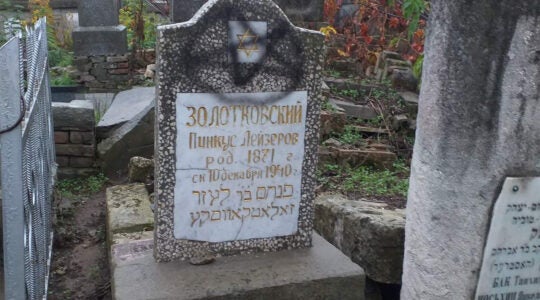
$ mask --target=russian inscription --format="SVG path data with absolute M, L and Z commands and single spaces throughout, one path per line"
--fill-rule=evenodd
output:
M 480 300 L 503 300 L 540 299 L 540 178 L 507 178 L 500 195 L 495 205 L 490 229 L 486 246 L 475 299 Z
M 306 91 L 286 93 L 230 93 L 226 94 L 186 93 L 178 94 L 176 104 L 177 120 L 177 150 L 174 219 L 174 238 L 212 242 L 219 242 L 290 235 L 297 231 L 301 192 L 302 165 L 304 158 L 304 136 L 306 119 L 307 95 Z

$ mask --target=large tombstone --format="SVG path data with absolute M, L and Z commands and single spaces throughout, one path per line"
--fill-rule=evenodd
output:
M 170 0 L 169 4 L 170 10 L 170 18 L 172 22 L 183 22 L 189 20 L 198 10 L 203 4 L 207 2 L 206 0 Z
M 119 25 L 118 16 L 118 8 L 115 0 L 86 0 L 78 2 L 79 27 L 75 28 L 72 35 L 73 39 L 74 56 L 120 55 L 127 53 L 127 35 L 125 26 Z
M 296 22 L 323 22 L 324 0 L 276 0 L 276 2 L 283 10 L 288 17 Z
M 419 107 L 417 134 L 413 159 L 407 213 L 402 299 L 538 299 L 540 255 L 526 254 L 540 244 L 532 239 L 539 215 L 535 210 L 538 200 L 538 178 L 513 179 L 508 177 L 529 177 L 540 176 L 540 2 L 524 0 L 482 1 L 453 1 L 433 0 L 430 18 Z
M 315 162 L 317 157 L 321 78 L 323 54 L 323 36 L 319 33 L 294 27 L 272 1 L 252 1 L 244 0 L 238 1 L 215 0 L 207 3 L 190 22 L 158 27 L 158 62 L 156 158 L 156 208 L 155 259 L 162 261 L 212 254 L 220 256 L 265 251 L 310 247 L 312 239 Z
M 294 21 L 305 22 L 323 22 L 323 16 L 324 0 L 277 0 L 275 1 L 290 19 Z M 189 20 L 202 5 L 208 1 L 204 0 L 170 0 L 170 17 L 173 22 L 181 22 Z

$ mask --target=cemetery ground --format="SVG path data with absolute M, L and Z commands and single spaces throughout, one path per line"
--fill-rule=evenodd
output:
M 105 229 L 105 189 L 109 184 L 103 174 L 82 179 L 72 179 L 59 181 L 57 188 L 55 205 L 56 209 L 54 249 L 50 277 L 49 299 L 110 299 L 110 280 Z
M 329 71 L 325 81 L 328 86 L 325 92 L 325 101 L 321 115 L 320 161 L 317 172 L 317 193 L 321 198 L 327 195 L 344 194 L 347 199 L 361 203 L 375 203 L 388 211 L 405 209 L 410 159 L 414 134 L 414 112 L 388 82 L 378 83 L 352 78 L 336 71 Z M 108 250 L 106 235 L 106 210 L 105 189 L 116 183 L 124 183 L 128 180 L 124 175 L 110 180 L 102 174 L 80 179 L 61 180 L 57 186 L 54 254 L 51 272 L 49 299 L 107 299 L 111 298 Z M 368 288 L 375 289 L 387 299 L 399 299 L 399 285 L 369 282 Z M 361 118 L 351 116 L 350 105 L 358 105 L 369 112 Z M 326 221 L 316 220 L 319 230 L 325 230 Z M 329 236 L 322 233 L 325 238 L 332 240 Z M 315 217 L 325 218 L 324 214 Z

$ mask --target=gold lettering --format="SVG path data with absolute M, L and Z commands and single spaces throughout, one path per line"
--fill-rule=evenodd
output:
M 190 107 L 192 106 L 186 108 L 189 110 L 191 110 L 191 115 L 188 117 L 191 118 L 192 123 L 186 122 L 186 124 L 188 127 L 192 127 L 196 125 L 197 122 L 195 117 L 196 111 L 195 107 Z

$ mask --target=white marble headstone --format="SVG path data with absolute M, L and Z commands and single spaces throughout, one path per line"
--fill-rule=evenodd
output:
M 503 300 L 540 299 L 540 178 L 507 178 L 494 208 L 493 215 L 487 241 L 475 299 L 480 300 Z
M 224 94 L 186 93 L 178 94 L 176 103 L 177 119 L 177 149 L 184 149 L 176 154 L 176 177 L 174 209 L 174 238 L 201 241 L 218 242 L 291 235 L 297 231 L 301 192 L 302 166 L 304 159 L 304 142 L 307 102 L 307 92 L 285 93 L 228 93 Z

